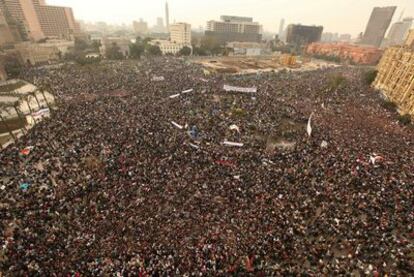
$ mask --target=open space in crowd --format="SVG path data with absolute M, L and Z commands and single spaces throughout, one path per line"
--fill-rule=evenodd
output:
M 0 152 L 0 272 L 7 276 L 256 276 L 291 275 L 329 276 L 340 275 L 409 276 L 414 274 L 414 129 L 399 123 L 397 113 L 387 110 L 379 93 L 365 84 L 362 79 L 364 69 L 349 67 L 292 73 L 286 72 L 246 75 L 205 75 L 202 67 L 174 57 L 107 62 L 97 65 L 83 66 L 68 64 L 53 68 L 33 68 L 23 73 L 21 78 L 54 92 L 59 108 L 17 142 Z M 222 90 L 224 85 L 247 88 L 257 88 L 257 92 L 234 92 Z M 339 74 L 347 80 L 336 88 L 330 87 L 330 78 Z

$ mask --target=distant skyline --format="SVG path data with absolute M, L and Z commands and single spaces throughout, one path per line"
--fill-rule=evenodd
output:
M 398 6 L 397 12 L 394 17 L 393 22 L 398 20 L 403 9 L 405 10 L 404 17 L 410 16 L 414 17 L 414 0 L 290 0 L 207 0 L 203 1 L 195 0 L 169 0 L 170 22 L 186 22 L 191 24 L 193 29 L 197 29 L 201 26 L 205 27 L 208 20 L 218 20 L 221 15 L 235 15 L 252 17 L 264 26 L 263 30 L 267 32 L 278 33 L 280 19 L 285 18 L 285 26 L 294 23 L 299 23 L 309 25 L 324 25 L 324 32 L 350 33 L 355 38 L 360 32 L 364 32 L 372 10 L 375 6 Z M 151 26 L 156 24 L 156 17 L 165 17 L 165 0 L 154 0 L 150 1 L 136 0 L 120 0 L 114 1 L 92 0 L 46 0 L 47 4 L 68 6 L 73 8 L 76 19 L 91 22 L 103 21 L 112 24 L 132 24 L 132 21 L 142 18 Z

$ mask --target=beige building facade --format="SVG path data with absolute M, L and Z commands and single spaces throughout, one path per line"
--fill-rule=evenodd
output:
M 11 44 L 15 42 L 15 39 L 6 19 L 4 16 L 2 11 L 0 9 L 0 47 L 4 46 L 5 45 Z
M 141 19 L 139 20 L 141 21 L 133 21 L 133 28 L 135 33 L 143 35 L 148 34 L 149 30 L 147 22 L 146 22 Z
M 170 24 L 169 28 L 170 34 L 170 41 L 177 44 L 182 44 L 187 46 L 191 46 L 191 25 L 186 23 L 173 23 L 175 24 Z
M 34 5 L 33 0 L 1 0 L 0 5 L 1 9 L 6 13 L 6 12 L 15 20 L 19 23 L 24 30 L 25 34 L 29 39 L 37 41 L 44 38 L 44 34 L 43 34 L 39 20 Z
M 20 24 L 22 31 L 28 39 L 35 41 L 41 40 L 46 37 L 53 38 L 59 38 L 72 39 L 76 34 L 80 32 L 80 28 L 74 17 L 72 8 L 47 5 L 44 0 L 0 0 L 0 8 L 8 14 Z
M 98 41 L 100 41 L 101 45 L 100 49 L 100 53 L 102 56 L 106 56 L 107 50 L 111 48 L 115 44 L 119 47 L 120 51 L 125 57 L 129 56 L 129 51 L 130 51 L 129 47 L 131 43 L 131 42 L 128 38 L 120 37 L 105 37 Z
M 167 40 L 153 40 L 149 42 L 152 45 L 158 46 L 160 49 L 163 55 L 170 54 L 176 55 L 177 54 L 181 51 L 180 50 L 187 46 L 187 47 L 191 47 L 189 46 L 181 43 L 177 43 Z M 171 24 L 170 27 L 172 26 Z
M 406 40 L 405 45 L 406 46 L 409 48 L 410 48 L 414 49 L 414 29 L 413 29 L 411 30 L 410 30 Z
M 405 47 L 391 47 L 386 50 L 378 66 L 378 75 L 373 85 L 378 89 L 381 90 L 388 99 L 398 105 L 399 110 L 401 114 L 410 114 L 414 119 L 414 49 L 407 46 Z
M 67 7 L 62 7 L 56 6 L 46 5 L 44 1 L 36 0 L 31 0 L 33 1 L 40 25 L 44 36 L 51 38 L 58 38 L 73 39 L 73 36 L 80 32 L 80 28 L 78 24 L 75 20 L 72 9 Z
M 47 64 L 53 61 L 57 61 L 59 58 L 59 49 L 55 46 L 43 45 L 43 44 L 27 42 L 23 42 L 15 45 L 15 48 L 19 53 L 24 63 L 32 65 Z

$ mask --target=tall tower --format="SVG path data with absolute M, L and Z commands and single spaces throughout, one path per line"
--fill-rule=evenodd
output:
M 279 31 L 278 36 L 279 34 L 279 38 L 280 40 L 283 34 L 284 29 L 285 19 L 282 18 L 279 25 Z
M 165 5 L 165 9 L 166 25 L 167 31 L 169 31 L 169 8 L 168 3 L 167 1 Z
M 397 7 L 395 6 L 390 7 L 375 7 L 373 10 L 370 18 L 365 32 L 362 39 L 361 44 L 371 45 L 379 48 L 384 38 L 385 34 L 389 27 Z

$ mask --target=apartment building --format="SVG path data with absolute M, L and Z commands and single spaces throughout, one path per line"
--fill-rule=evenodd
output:
M 374 65 L 378 63 L 381 58 L 383 51 L 380 49 L 375 47 L 356 45 L 345 43 L 313 43 L 308 45 L 306 49 L 306 53 L 312 55 L 320 55 L 340 58 L 341 60 L 348 61 L 352 62 L 356 64 L 367 65 Z
M 191 46 L 191 25 L 186 23 L 176 23 L 174 24 L 170 24 L 170 41 L 174 43 L 181 44 L 189 46 Z
M 253 21 L 253 18 L 248 17 L 230 16 L 221 16 L 221 21 L 211 20 L 207 22 L 207 28 L 205 34 L 207 37 L 211 37 L 215 39 L 220 43 L 233 42 L 231 41 L 246 42 L 260 42 L 262 38 L 261 32 L 263 27 L 258 23 Z
M 385 52 L 378 66 L 378 75 L 374 83 L 375 87 L 383 92 L 386 97 L 398 105 L 401 114 L 410 114 L 414 119 L 414 45 L 413 43 L 414 39 L 406 39 L 405 46 L 389 47 Z M 412 29 L 411 34 L 414 33 Z
M 59 38 L 72 39 L 76 34 L 80 33 L 80 29 L 79 25 L 76 21 L 71 8 L 47 5 L 44 0 L 0 0 L 0 8 L 11 17 L 19 23 L 22 36 L 34 41 L 40 40 L 46 37 L 53 38 Z
M 33 0 L 0 0 L 0 8 L 3 12 L 6 17 L 9 16 L 19 24 L 22 38 L 25 38 L 36 41 L 44 38 L 45 37 L 40 24 L 39 19 L 37 15 Z

